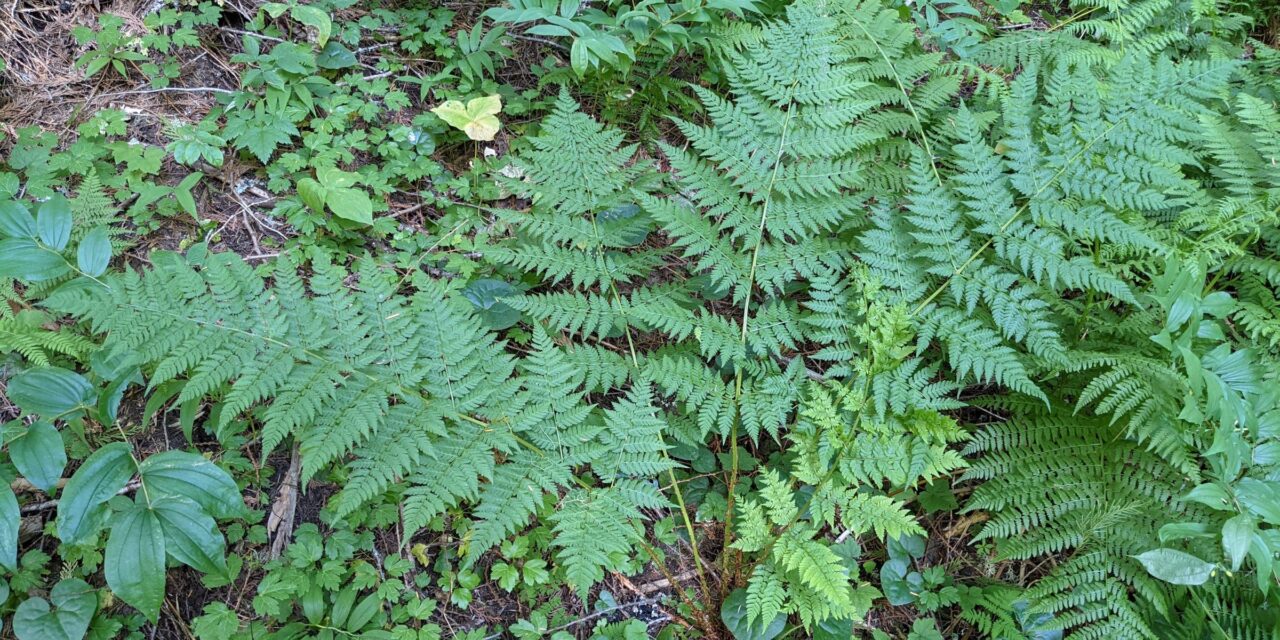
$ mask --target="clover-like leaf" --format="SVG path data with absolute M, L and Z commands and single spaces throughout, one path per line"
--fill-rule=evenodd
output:
M 85 636 L 98 604 L 97 590 L 81 580 L 72 578 L 63 580 L 53 587 L 48 601 L 37 596 L 23 601 L 14 613 L 13 622 L 14 634 L 21 640 L 80 640 Z
M 450 100 L 430 110 L 451 126 L 465 132 L 470 139 L 478 141 L 492 141 L 502 125 L 496 116 L 501 113 L 502 107 L 500 95 L 495 94 L 469 100 L 465 105 L 459 100 Z

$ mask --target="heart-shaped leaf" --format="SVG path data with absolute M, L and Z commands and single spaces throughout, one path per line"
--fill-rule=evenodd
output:
M 321 47 L 325 46 L 332 33 L 332 22 L 329 16 L 320 8 L 300 4 L 290 7 L 290 16 L 299 22 L 316 30 L 316 42 Z
M 337 42 L 329 42 L 316 58 L 317 66 L 326 69 L 339 69 L 351 67 L 357 65 L 358 61 L 354 53 L 348 48 Z
M 480 311 L 481 317 L 489 328 L 497 330 L 508 328 L 516 323 L 520 317 L 520 312 L 501 300 L 500 298 L 519 295 L 519 291 L 511 285 L 500 280 L 490 279 L 480 279 L 468 285 L 461 293 Z
M 36 597 L 25 600 L 18 606 L 13 619 L 14 632 L 19 640 L 80 640 L 85 636 L 99 601 L 95 589 L 80 579 L 66 579 L 59 582 L 51 591 L 49 601 Z
M 372 224 L 373 206 L 368 194 L 356 187 L 360 179 L 359 174 L 340 170 L 331 166 L 323 166 L 316 169 L 316 178 L 302 178 L 297 184 L 299 195 L 303 202 L 314 211 L 322 212 L 326 204 L 333 213 L 342 218 L 366 224 Z
M 464 104 L 456 100 L 449 100 L 430 111 L 450 125 L 465 132 L 470 139 L 480 141 L 492 141 L 502 125 L 496 116 L 501 112 L 502 107 L 500 95 L 496 94 L 473 99 Z
M 329 207 L 335 215 L 350 220 L 366 224 L 371 224 L 373 220 L 372 215 L 372 203 L 368 195 L 362 191 L 354 188 L 338 188 L 328 190 L 326 200 Z

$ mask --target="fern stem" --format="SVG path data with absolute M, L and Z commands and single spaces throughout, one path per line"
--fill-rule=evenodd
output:
M 124 442 L 128 445 L 128 452 L 130 457 L 133 462 L 136 469 L 140 468 L 141 463 L 134 453 L 132 445 L 129 440 L 121 425 L 117 422 L 115 426 L 120 433 Z M 139 473 L 139 486 L 141 490 L 148 507 L 151 508 L 152 502 L 146 484 L 145 479 Z
M 688 509 L 681 490 L 674 473 L 674 464 L 668 468 L 671 485 L 675 493 L 676 500 L 680 510 L 684 525 L 688 534 L 695 566 L 704 598 L 709 598 L 711 593 L 700 551 L 695 530 L 692 524 Z M 670 463 L 670 458 L 665 448 L 661 451 L 664 459 Z
M 863 33 L 869 41 L 873 44 L 893 75 L 894 80 L 904 98 L 904 103 L 915 123 L 917 131 L 929 161 L 931 169 L 939 185 L 943 184 L 928 137 L 925 133 L 922 120 L 915 109 L 909 94 L 893 61 L 874 36 L 856 16 L 855 12 L 849 12 L 847 16 Z
M 761 212 L 744 294 L 741 323 L 740 344 L 745 346 L 747 342 L 750 305 L 758 263 L 774 188 L 780 171 L 788 132 L 796 108 L 793 104 L 783 122 L 779 135 L 779 142 L 769 182 L 765 190 L 765 198 L 761 206 Z M 727 487 L 726 510 L 723 543 L 723 572 L 728 575 L 736 487 L 739 470 L 738 447 L 738 428 L 741 420 L 743 371 L 741 366 L 737 366 L 735 376 L 735 416 L 731 426 L 730 441 L 731 468 Z M 798 84 L 798 78 L 788 90 L 793 91 Z M 722 582 L 722 596 L 728 581 Z

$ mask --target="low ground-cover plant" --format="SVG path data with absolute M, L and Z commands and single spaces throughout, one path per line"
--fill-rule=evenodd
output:
M 139 24 L 108 18 L 80 32 L 84 71 L 101 83 L 151 78 L 151 92 L 209 91 L 212 111 L 150 120 L 146 110 L 113 108 L 86 115 L 66 141 L 31 127 L 14 132 L 0 177 L 0 345 L 5 411 L 0 499 L 0 613 L 19 640 L 139 637 L 166 627 L 201 640 L 716 637 L 1262 638 L 1276 634 L 1280 320 L 1280 177 L 1279 58 L 1225 5 L 1157 0 L 1074 4 L 1060 17 L 1039 6 L 801 2 L 506 4 L 472 12 L 357 2 L 267 3 L 248 16 L 214 5 L 167 11 Z M 225 87 L 178 87 L 185 54 L 219 42 L 238 76 Z M 146 235 L 179 227 L 178 241 Z

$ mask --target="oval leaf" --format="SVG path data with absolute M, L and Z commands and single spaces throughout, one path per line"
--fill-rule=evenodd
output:
M 372 224 L 372 204 L 367 194 L 358 189 L 349 188 L 328 189 L 326 201 L 329 207 L 336 216 L 366 224 Z
M 67 413 L 81 407 L 93 407 L 93 387 L 83 376 L 72 371 L 55 367 L 42 367 L 25 371 L 13 377 L 8 384 L 8 397 L 26 412 L 37 414 L 46 418 L 53 418 Z
M 105 272 L 111 257 L 111 245 L 107 228 L 99 226 L 95 228 L 88 233 L 80 243 L 77 249 L 77 258 L 78 268 L 87 275 L 94 277 L 100 276 Z
M 176 560 L 204 573 L 221 575 L 226 573 L 225 551 L 225 541 L 214 520 L 192 501 L 180 498 L 167 498 L 155 501 L 153 509 L 163 531 L 167 553 Z
M 1205 562 L 1197 557 L 1175 549 L 1162 548 L 1149 551 L 1134 557 L 1142 564 L 1151 575 L 1161 580 L 1174 584 L 1191 586 L 1204 584 L 1214 573 L 1216 565 Z
M 67 263 L 59 254 L 41 246 L 31 239 L 25 238 L 10 238 L 0 242 L 0 275 L 35 282 L 56 278 L 65 274 L 70 270 Z
M 55 196 L 49 200 L 41 204 L 36 217 L 36 227 L 38 235 L 42 243 L 57 251 L 62 251 L 68 243 L 72 226 L 72 215 L 68 201 L 63 196 Z
M 57 522 L 58 537 L 66 544 L 75 544 L 93 535 L 101 526 L 106 510 L 105 503 L 119 492 L 133 476 L 136 470 L 128 444 L 118 442 L 109 444 L 101 448 L 84 461 L 68 482 L 58 503 Z
M 0 234 L 15 238 L 33 238 L 37 235 L 35 220 L 27 208 L 22 202 L 14 200 L 0 202 Z
M 51 491 L 61 477 L 67 462 L 63 441 L 61 436 L 53 425 L 45 421 L 37 421 L 29 426 L 24 433 L 8 444 L 11 460 L 24 477 L 34 485 L 47 493 Z
M 21 519 L 20 507 L 12 490 L 6 482 L 0 490 L 0 565 L 11 571 L 17 571 L 17 552 Z
M 1240 514 L 1226 521 L 1222 530 L 1222 542 L 1224 550 L 1231 562 L 1232 571 L 1238 571 L 1248 551 L 1256 528 L 1256 521 L 1247 514 Z
M 133 508 L 116 515 L 105 550 L 103 566 L 107 584 L 116 595 L 142 613 L 153 622 L 157 621 L 159 609 L 163 599 L 165 587 L 165 540 L 161 524 L 155 513 L 144 506 L 135 504 Z
M 139 471 L 153 499 L 159 497 L 176 497 L 192 501 L 215 518 L 228 518 L 240 515 L 244 507 L 238 487 L 229 474 L 207 459 L 199 455 L 178 451 L 167 451 L 148 458 L 139 465 Z

